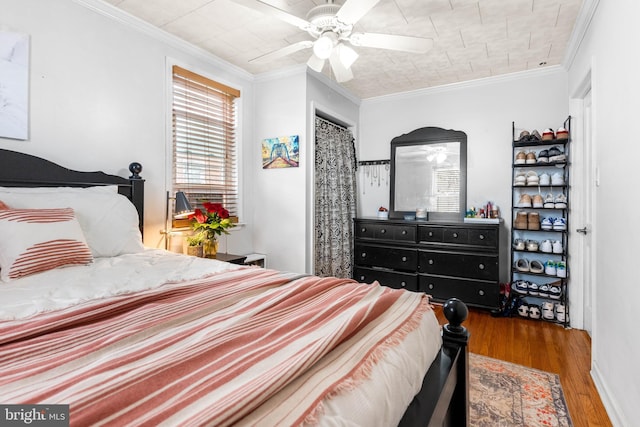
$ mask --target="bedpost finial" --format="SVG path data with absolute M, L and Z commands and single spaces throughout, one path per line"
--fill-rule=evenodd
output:
M 448 328 L 452 331 L 460 331 L 464 329 L 461 325 L 468 317 L 468 309 L 466 305 L 460 300 L 456 298 L 451 298 L 446 301 L 443 305 L 443 312 L 445 316 L 449 322 Z
M 133 174 L 128 178 L 131 179 L 142 179 L 139 175 L 142 170 L 142 166 L 140 163 L 136 162 L 132 162 L 129 166 L 129 171 Z

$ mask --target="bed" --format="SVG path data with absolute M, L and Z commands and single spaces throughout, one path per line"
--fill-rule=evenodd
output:
M 426 295 L 343 279 L 308 276 L 185 256 L 142 247 L 144 184 L 139 163 L 131 163 L 129 179 L 98 172 L 76 172 L 35 156 L 0 149 L 0 299 L 0 387 L 4 404 L 69 404 L 71 425 L 446 425 L 465 426 L 468 421 L 468 333 L 461 324 L 468 314 L 463 303 L 453 298 L 442 306 L 449 323 L 440 329 Z

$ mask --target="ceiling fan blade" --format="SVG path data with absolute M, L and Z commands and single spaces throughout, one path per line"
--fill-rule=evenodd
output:
M 313 45 L 313 41 L 301 41 L 269 53 L 260 56 L 253 59 L 249 60 L 249 62 L 268 62 L 291 54 L 304 49 L 311 48 Z
M 320 58 L 314 54 L 309 58 L 309 59 L 307 63 L 308 66 L 313 70 L 317 72 L 322 72 L 323 67 L 324 69 L 325 60 Z
M 256 10 L 279 19 L 283 21 L 305 30 L 311 25 L 308 21 L 291 14 L 259 0 L 232 0 L 236 3 L 251 9 Z
M 350 43 L 355 46 L 359 46 L 395 50 L 404 51 L 414 53 L 425 53 L 433 47 L 433 40 L 428 38 L 413 37 L 407 36 L 370 33 L 354 33 L 349 38 Z
M 339 21 L 345 24 L 354 24 L 374 7 L 381 0 L 347 0 L 336 14 Z
M 331 67 L 336 78 L 336 81 L 340 83 L 348 81 L 353 78 L 353 74 L 351 70 L 343 65 L 338 54 L 337 49 L 334 49 L 329 59 Z

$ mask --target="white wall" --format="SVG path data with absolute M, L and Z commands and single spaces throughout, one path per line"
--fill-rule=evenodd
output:
M 432 126 L 463 131 L 467 134 L 467 200 L 469 206 L 482 206 L 488 201 L 498 205 L 507 227 L 511 225 L 511 210 L 512 121 L 517 128 L 530 130 L 560 127 L 568 115 L 567 85 L 566 74 L 559 67 L 531 73 L 521 73 L 503 77 L 437 88 L 407 94 L 363 100 L 360 112 L 360 138 L 358 144 L 359 160 L 390 159 L 390 140 L 420 127 Z M 360 192 L 359 216 L 374 216 L 380 206 L 389 207 L 389 187 L 367 184 L 361 175 L 365 193 Z
M 640 342 L 635 324 L 640 291 L 636 267 L 640 229 L 636 225 L 640 204 L 634 184 L 640 150 L 635 130 L 640 109 L 640 81 L 637 74 L 640 64 L 637 44 L 640 39 L 640 30 L 636 22 L 640 12 L 640 3 L 635 0 L 621 0 L 616 2 L 586 2 L 598 4 L 594 17 L 576 56 L 569 69 L 569 92 L 572 97 L 579 97 L 582 83 L 590 75 L 593 111 L 593 135 L 596 165 L 599 171 L 600 183 L 595 192 L 595 237 L 596 287 L 593 297 L 594 315 L 592 349 L 592 374 L 614 425 L 621 426 L 635 425 L 640 417 L 640 385 L 638 381 L 640 377 Z
M 167 118 L 167 58 L 171 58 L 241 90 L 243 126 L 240 130 L 241 159 L 245 159 L 243 142 L 252 137 L 252 76 L 234 70 L 212 57 L 173 42 L 168 35 L 166 43 L 126 24 L 128 17 L 104 3 L 88 0 L 87 4 L 96 6 L 103 11 L 92 10 L 72 0 L 0 0 L 0 30 L 30 34 L 30 131 L 28 141 L 0 139 L 0 147 L 43 157 L 72 169 L 85 170 L 98 170 L 129 177 L 127 168 L 130 162 L 137 161 L 143 164 L 142 176 L 146 179 L 145 198 L 145 245 L 153 247 L 164 247 L 160 231 L 164 226 L 165 192 L 170 173 L 166 168 Z M 250 227 L 236 231 L 228 240 L 231 250 L 241 252 L 251 252 Z M 251 200 L 247 199 L 243 211 L 252 212 Z M 244 189 L 251 184 L 240 180 Z M 116 18 L 104 16 L 111 12 Z

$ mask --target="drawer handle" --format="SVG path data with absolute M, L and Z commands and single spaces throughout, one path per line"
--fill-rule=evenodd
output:
M 365 278 L 365 276 L 360 276 L 360 281 L 363 282 L 364 282 Z
M 458 238 L 458 233 L 455 233 L 454 231 L 453 236 L 454 238 Z
M 482 264 L 478 264 L 480 265 L 478 266 L 480 270 L 484 270 L 485 269 L 485 265 L 481 263 Z
M 381 229 L 381 234 L 385 234 L 386 233 L 386 229 Z
M 432 289 L 430 290 L 434 289 L 434 285 L 430 283 L 428 286 L 428 289 Z
M 433 237 L 433 232 L 430 231 L 428 234 L 429 237 Z
M 479 290 L 479 292 L 478 292 L 480 296 L 484 296 L 485 292 L 483 290 Z
M 480 234 L 479 237 L 480 240 L 484 240 L 485 238 L 486 237 L 482 234 Z
M 406 235 L 407 233 L 407 231 L 406 230 L 402 230 L 402 235 Z
M 361 258 L 366 258 L 367 254 L 368 253 L 365 252 L 361 253 Z
M 367 231 L 366 227 L 362 227 L 364 228 L 361 228 L 361 232 L 363 232 L 363 233 Z
M 408 261 L 407 260 L 407 257 L 405 256 L 403 256 L 401 260 L 404 262 Z
M 433 265 L 434 264 L 434 260 L 433 259 L 429 259 L 428 262 L 429 265 Z
M 406 287 L 406 282 L 402 281 L 404 282 L 401 282 L 401 287 L 404 287 L 402 288 Z

